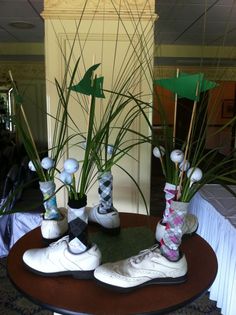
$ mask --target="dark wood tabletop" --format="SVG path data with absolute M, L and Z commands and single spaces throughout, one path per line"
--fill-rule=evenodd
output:
M 191 302 L 202 294 L 210 287 L 214 280 L 217 272 L 217 261 L 215 253 L 207 242 L 197 235 L 192 236 L 183 240 L 181 249 L 185 253 L 188 264 L 188 278 L 185 283 L 176 285 L 153 285 L 144 287 L 128 293 L 118 293 L 98 285 L 95 280 L 79 280 L 68 276 L 56 277 L 45 277 L 39 276 L 27 270 L 24 266 L 22 259 L 22 255 L 28 249 L 46 246 L 42 241 L 40 228 L 36 228 L 18 240 L 9 253 L 7 266 L 9 278 L 20 292 L 34 302 L 50 310 L 63 314 L 93 314 L 102 315 L 155 314 L 163 314 L 179 308 Z M 145 226 L 149 228 L 154 232 L 158 219 L 157 217 L 127 213 L 120 213 L 121 224 L 121 228 Z M 96 228 L 90 226 L 89 233 L 96 231 Z

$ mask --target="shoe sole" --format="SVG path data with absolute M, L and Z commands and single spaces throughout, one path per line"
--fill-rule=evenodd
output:
M 174 278 L 169 277 L 167 278 L 156 278 L 148 281 L 139 285 L 133 287 L 125 288 L 109 284 L 103 282 L 95 278 L 95 281 L 101 286 L 112 290 L 121 293 L 125 293 L 130 292 L 143 287 L 150 285 L 168 285 L 179 284 L 183 283 L 187 281 L 187 275 L 185 275 L 180 277 Z
M 25 263 L 23 262 L 25 267 L 30 271 L 35 274 L 46 277 L 50 277 L 67 276 L 72 276 L 73 278 L 80 279 L 88 279 L 86 280 L 94 279 L 94 270 L 84 271 L 66 271 L 49 273 L 45 273 L 34 269 L 29 266 Z

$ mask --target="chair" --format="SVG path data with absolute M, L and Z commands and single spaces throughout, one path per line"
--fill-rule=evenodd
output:
M 35 173 L 29 170 L 28 165 L 29 160 L 27 156 L 22 158 L 19 169 L 17 180 L 17 185 L 20 189 L 17 194 L 17 199 L 12 208 L 13 213 L 11 216 L 11 235 L 9 247 L 10 248 L 14 245 L 16 241 L 29 231 L 41 225 L 42 219 L 42 214 L 44 210 L 43 203 L 43 197 L 38 185 L 35 184 L 39 180 L 35 177 Z

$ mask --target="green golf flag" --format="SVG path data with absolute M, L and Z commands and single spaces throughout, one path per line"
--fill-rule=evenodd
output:
M 154 80 L 154 85 L 158 85 L 177 94 L 177 95 L 180 99 L 182 97 L 190 99 L 194 101 L 199 99 L 200 93 L 208 90 L 213 88 L 217 86 L 217 83 L 204 79 L 204 73 L 192 74 L 180 73 L 179 77 L 177 77 L 165 79 Z M 196 92 L 197 86 L 198 84 L 198 93 L 196 96 Z
M 93 95 L 96 97 L 101 98 L 105 98 L 105 96 L 103 92 L 103 83 L 104 77 L 100 77 L 93 79 L 93 73 L 97 68 L 100 64 L 96 64 L 92 66 L 87 70 L 82 79 L 79 83 L 75 85 L 70 88 L 71 90 L 77 92 L 87 95 Z M 93 83 L 95 85 L 95 89 L 93 85 Z

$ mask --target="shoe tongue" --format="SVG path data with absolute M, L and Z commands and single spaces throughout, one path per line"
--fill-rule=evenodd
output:
M 81 241 L 77 238 L 75 237 L 74 239 L 70 240 L 69 244 L 69 248 L 70 252 L 72 252 L 74 254 L 79 254 L 85 252 L 87 250 L 87 246 Z
M 54 242 L 49 245 L 49 246 L 53 247 L 51 246 L 55 246 L 63 242 L 64 241 L 66 241 L 68 244 L 69 240 L 69 236 L 67 235 Z
M 153 246 L 143 251 L 143 252 L 147 251 L 145 252 L 159 253 L 160 251 L 159 245 L 158 244 L 154 244 Z M 142 252 L 141 250 L 140 254 Z

